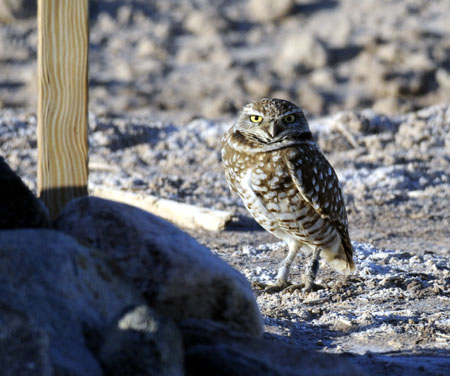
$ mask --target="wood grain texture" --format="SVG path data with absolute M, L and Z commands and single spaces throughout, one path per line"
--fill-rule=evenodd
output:
M 87 158 L 88 151 L 87 136 L 88 72 L 88 0 L 38 0 L 38 116 L 38 194 L 49 208 L 51 217 L 55 218 L 66 203 L 73 198 L 87 194 L 87 181 L 88 177 Z

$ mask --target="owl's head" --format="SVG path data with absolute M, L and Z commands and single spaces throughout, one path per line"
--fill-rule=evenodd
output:
M 303 134 L 310 134 L 310 132 L 307 121 L 302 111 L 299 107 L 288 101 L 280 99 L 270 98 L 264 98 L 251 103 L 243 107 L 238 119 L 234 125 L 235 130 L 261 142 L 267 144 L 275 143 L 282 140 L 293 139 Z

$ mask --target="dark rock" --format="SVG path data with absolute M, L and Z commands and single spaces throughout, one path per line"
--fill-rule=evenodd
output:
M 0 229 L 29 228 L 50 227 L 50 223 L 48 211 L 42 202 L 33 195 L 33 194 L 23 182 L 11 169 L 2 157 L 0 157 Z
M 45 349 L 45 341 L 48 336 L 48 356 L 56 374 L 73 375 L 102 375 L 101 367 L 87 345 L 87 339 L 94 337 L 112 323 L 119 313 L 129 306 L 142 304 L 143 300 L 131 286 L 125 283 L 100 252 L 85 248 L 65 234 L 51 230 L 11 230 L 0 232 L 0 316 L 4 317 L 5 305 L 10 310 L 22 312 L 25 317 L 29 317 L 34 329 L 28 329 L 21 324 L 20 329 L 23 336 L 29 336 L 31 351 L 30 359 L 36 359 L 35 364 L 45 370 L 45 357 L 42 353 Z M 2 333 L 14 333 L 14 322 L 1 320 Z M 17 355 L 19 359 L 26 356 L 25 352 Z M 21 352 L 26 350 L 23 346 Z
M 50 376 L 53 374 L 49 359 L 48 348 L 49 342 L 48 337 L 44 331 L 34 326 L 27 315 L 13 308 L 6 302 L 0 301 L 0 368 L 2 376 Z

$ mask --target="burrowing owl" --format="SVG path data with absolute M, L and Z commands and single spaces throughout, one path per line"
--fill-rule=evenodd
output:
M 308 264 L 303 285 L 307 291 L 318 288 L 314 281 L 318 271 L 319 257 L 321 253 L 332 267 L 339 272 L 346 274 L 354 270 L 353 251 L 348 232 L 348 221 L 340 185 L 335 172 L 314 141 L 306 119 L 301 109 L 288 101 L 277 99 L 265 98 L 244 106 L 236 122 L 226 133 L 222 140 L 222 157 L 226 178 L 232 190 L 237 192 L 251 214 L 262 227 L 288 244 L 289 250 L 287 257 L 281 263 L 274 285 L 265 286 L 267 291 L 279 291 L 289 286 L 288 277 L 290 267 L 299 249 L 313 254 Z

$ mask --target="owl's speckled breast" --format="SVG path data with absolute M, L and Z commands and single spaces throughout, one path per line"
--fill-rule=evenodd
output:
M 224 146 L 223 157 L 227 179 L 230 184 L 243 200 L 246 207 L 251 214 L 260 225 L 280 239 L 287 241 L 294 235 L 298 241 L 313 243 L 323 241 L 325 236 L 330 237 L 330 243 L 334 235 L 331 226 L 327 226 L 323 220 L 308 203 L 303 200 L 286 166 L 286 159 L 294 153 L 299 156 L 299 149 L 289 148 L 266 152 L 249 153 L 234 149 L 230 143 Z

